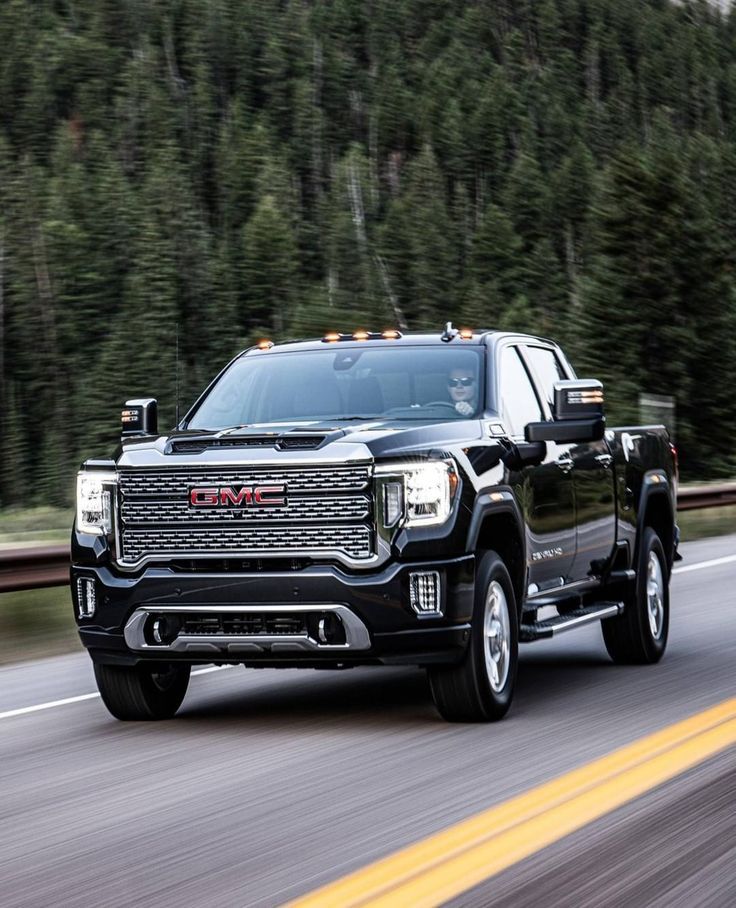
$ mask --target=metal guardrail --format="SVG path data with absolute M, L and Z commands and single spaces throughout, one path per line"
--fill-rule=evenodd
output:
M 736 505 L 736 483 L 731 482 L 719 484 L 680 487 L 678 494 L 678 511 L 684 511 L 732 505 Z
M 0 593 L 65 585 L 69 582 L 69 570 L 70 558 L 68 545 L 24 547 L 0 551 Z M 732 505 L 736 505 L 736 482 L 720 484 L 680 487 L 678 495 L 678 511 L 686 511 Z
M 68 544 L 50 546 L 37 546 L 26 548 L 12 548 L 0 551 L 0 593 L 64 585 L 69 584 L 70 553 Z

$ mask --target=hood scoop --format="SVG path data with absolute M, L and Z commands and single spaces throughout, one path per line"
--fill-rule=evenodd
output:
M 213 435 L 181 437 L 168 441 L 165 451 L 166 454 L 197 454 L 213 448 L 226 448 L 230 449 L 255 447 L 262 448 L 272 448 L 279 451 L 294 450 L 315 450 L 345 433 L 341 430 L 318 433 L 313 431 L 291 430 L 286 432 L 244 433 L 236 435 Z

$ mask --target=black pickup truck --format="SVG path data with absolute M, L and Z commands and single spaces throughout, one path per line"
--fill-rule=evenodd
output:
M 448 324 L 443 332 L 403 335 L 397 331 L 328 334 L 321 340 L 279 344 L 263 341 L 231 361 L 169 435 L 158 435 L 155 399 L 128 400 L 122 414 L 122 444 L 113 460 L 87 460 L 78 476 L 77 516 L 72 538 L 72 594 L 81 640 L 90 652 L 103 701 L 119 720 L 173 717 L 184 698 L 192 664 L 237 663 L 247 666 L 337 668 L 373 664 L 426 665 L 436 709 L 449 721 L 486 721 L 501 718 L 512 702 L 519 645 L 600 620 L 606 649 L 617 663 L 656 663 L 664 653 L 668 634 L 669 578 L 678 543 L 676 523 L 677 457 L 664 427 L 606 428 L 601 383 L 578 379 L 559 346 L 543 338 L 492 331 L 458 331 Z

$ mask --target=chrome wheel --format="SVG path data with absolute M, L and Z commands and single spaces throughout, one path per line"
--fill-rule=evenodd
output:
M 512 701 L 518 662 L 518 632 L 517 611 L 512 582 L 505 564 L 495 551 L 490 550 L 477 553 L 473 610 L 467 648 L 461 661 L 446 665 L 429 666 L 428 673 L 433 697 L 439 713 L 450 722 L 486 722 L 499 720 L 507 713 Z
M 484 646 L 486 670 L 489 683 L 493 691 L 497 693 L 503 689 L 508 676 L 510 661 L 511 630 L 507 599 L 501 584 L 494 580 L 488 587 L 485 606 L 484 631 Z
M 656 641 L 661 637 L 664 624 L 664 611 L 663 596 L 664 582 L 663 573 L 660 561 L 655 551 L 650 551 L 647 570 L 647 593 L 648 619 L 652 636 Z
M 609 655 L 617 664 L 654 664 L 662 658 L 666 648 L 669 626 L 669 566 L 665 550 L 659 537 L 653 527 L 645 526 L 639 541 L 636 562 L 636 583 L 630 585 L 625 597 L 623 614 L 604 620 L 602 626 L 604 641 Z

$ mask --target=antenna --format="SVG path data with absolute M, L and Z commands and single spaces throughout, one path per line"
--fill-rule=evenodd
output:
M 179 323 L 177 319 L 176 328 L 176 353 L 175 376 L 176 416 L 175 414 L 176 428 L 179 428 L 180 418 L 180 399 L 179 376 Z

